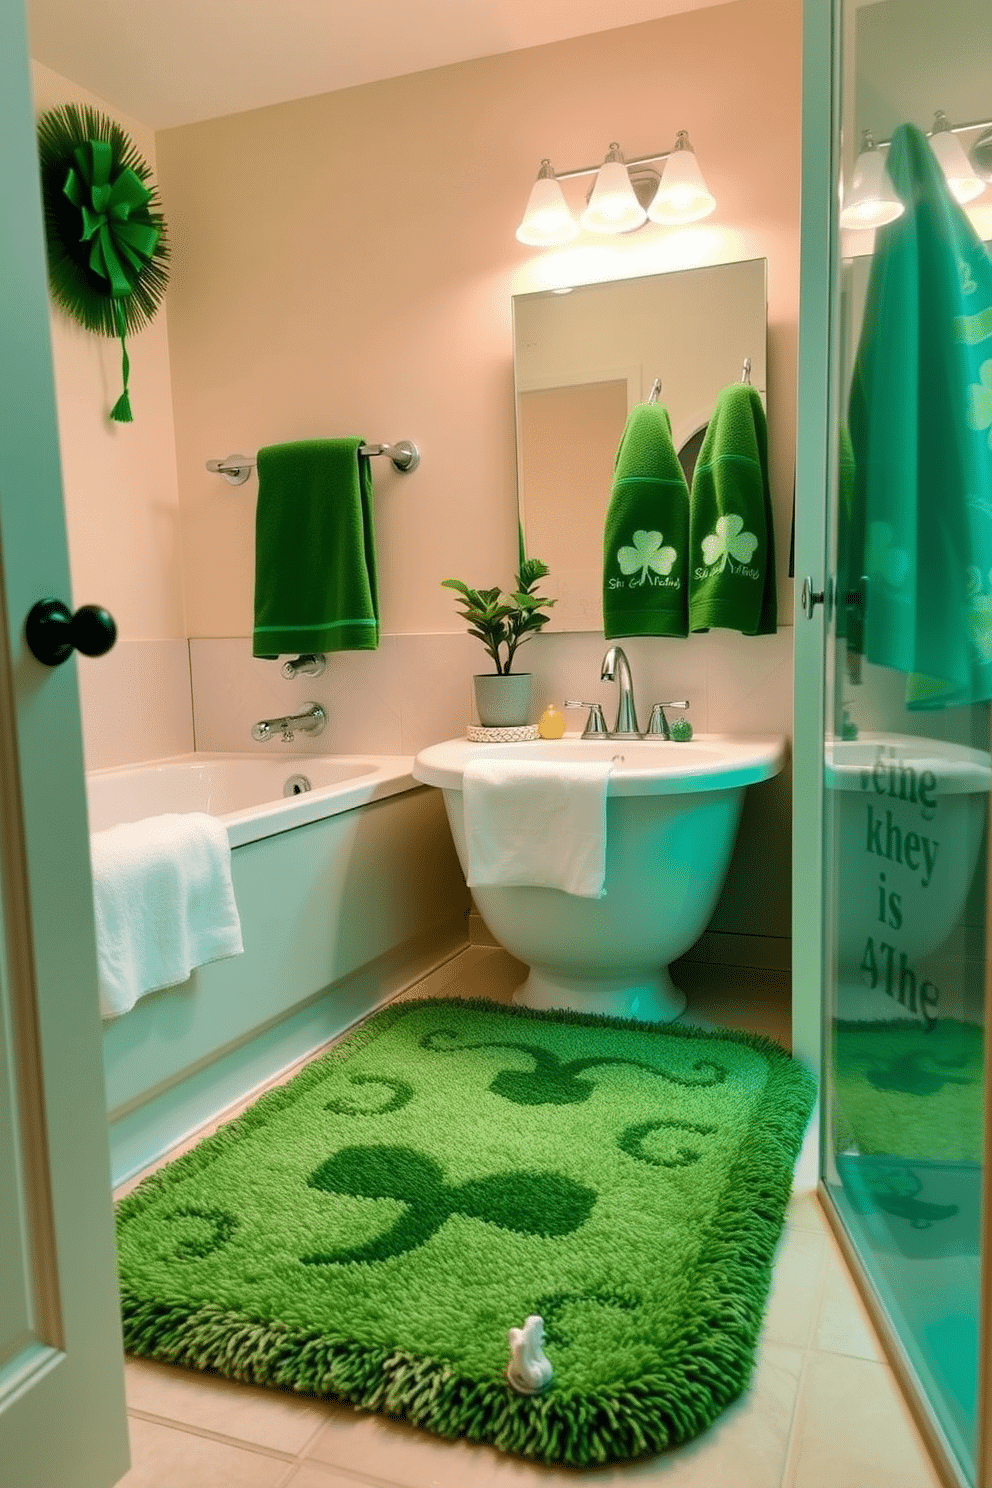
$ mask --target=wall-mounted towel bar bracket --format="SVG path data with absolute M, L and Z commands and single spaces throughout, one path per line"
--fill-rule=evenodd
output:
M 251 457 L 236 452 L 220 460 L 207 460 L 206 469 L 211 472 L 221 474 L 229 485 L 236 486 L 244 483 L 248 480 L 255 462 Z
M 408 440 L 401 440 L 393 444 L 381 443 L 359 445 L 359 453 L 370 457 L 385 455 L 399 473 L 409 473 L 415 470 L 420 462 L 420 453 L 417 445 Z M 212 473 L 219 473 L 232 487 L 246 482 L 256 464 L 256 457 L 235 453 L 221 459 L 207 460 L 206 469 Z

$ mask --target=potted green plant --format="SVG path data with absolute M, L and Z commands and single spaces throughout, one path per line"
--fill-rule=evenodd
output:
M 507 594 L 498 587 L 478 590 L 457 579 L 447 579 L 441 582 L 460 596 L 461 614 L 467 623 L 469 634 L 480 640 L 494 664 L 494 672 L 474 675 L 476 704 L 480 723 L 488 727 L 508 727 L 526 724 L 529 716 L 532 679 L 530 673 L 513 673 L 511 669 L 516 651 L 548 622 L 550 615 L 545 612 L 557 601 L 534 593 L 537 583 L 550 572 L 546 564 L 536 559 L 528 559 L 521 551 L 515 591 Z

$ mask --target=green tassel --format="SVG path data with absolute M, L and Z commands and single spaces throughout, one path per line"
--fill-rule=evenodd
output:
M 109 416 L 112 421 L 124 423 L 134 422 L 129 395 L 129 381 L 130 363 L 126 348 L 125 333 L 125 321 L 123 308 L 119 300 L 115 304 L 117 322 L 122 348 L 122 373 L 123 389 L 122 393 L 110 412 Z
M 111 420 L 123 423 L 133 423 L 133 415 L 128 392 L 126 388 L 111 410 L 109 416 Z

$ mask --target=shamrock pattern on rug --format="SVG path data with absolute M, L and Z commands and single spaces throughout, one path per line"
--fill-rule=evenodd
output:
M 458 1036 L 455 1030 L 441 1027 L 430 1031 L 421 1038 L 421 1047 L 432 1052 L 450 1054 L 489 1049 L 505 1049 L 523 1052 L 534 1059 L 534 1071 L 503 1070 L 488 1085 L 491 1091 L 518 1105 L 575 1104 L 588 1100 L 596 1088 L 591 1080 L 579 1078 L 583 1072 L 617 1066 L 642 1069 L 684 1089 L 704 1088 L 722 1083 L 727 1077 L 727 1068 L 711 1060 L 698 1060 L 692 1065 L 693 1075 L 682 1075 L 635 1059 L 607 1056 L 579 1058 L 564 1063 L 554 1052 L 533 1043 L 501 1041 L 488 1041 L 470 1044 L 443 1043 L 439 1040 L 455 1040 Z
M 129 1353 L 387 1412 L 450 1437 L 462 1435 L 544 1461 L 588 1467 L 664 1449 L 702 1430 L 746 1386 L 795 1156 L 813 1097 L 812 1079 L 771 1042 L 751 1036 L 540 1013 L 453 999 L 402 1003 L 374 1015 L 333 1048 L 126 1196 L 117 1212 L 124 1342 Z M 516 1396 L 507 1380 L 507 1331 L 534 1313 L 544 1316 L 555 1375 L 541 1397 Z
M 302 1256 L 304 1265 L 325 1265 L 384 1260 L 423 1245 L 456 1213 L 523 1234 L 545 1236 L 565 1235 L 577 1229 L 588 1217 L 597 1196 L 593 1190 L 555 1172 L 508 1172 L 449 1186 L 439 1163 L 410 1147 L 358 1146 L 344 1148 L 320 1166 L 308 1179 L 309 1187 L 355 1198 L 399 1200 L 408 1206 L 389 1230 L 358 1247 Z

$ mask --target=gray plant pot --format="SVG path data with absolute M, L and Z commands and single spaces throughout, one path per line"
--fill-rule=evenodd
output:
M 507 675 L 487 674 L 475 674 L 474 681 L 476 705 L 480 723 L 483 727 L 510 727 L 523 725 L 529 722 L 532 682 L 532 674 L 511 673 Z

